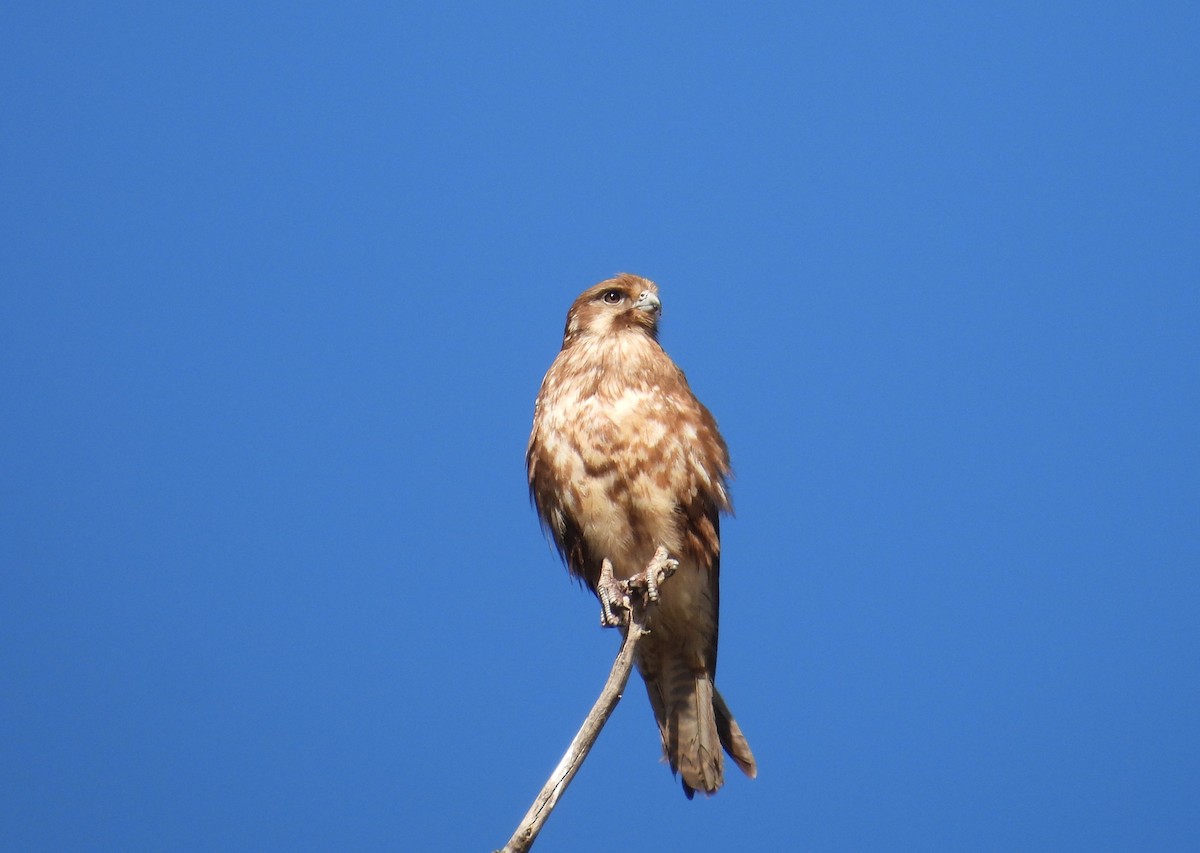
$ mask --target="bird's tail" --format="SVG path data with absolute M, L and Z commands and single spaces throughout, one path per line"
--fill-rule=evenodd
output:
M 658 661 L 660 667 L 653 677 L 646 677 L 647 689 L 662 738 L 664 753 L 673 771 L 680 773 L 684 791 L 690 800 L 697 790 L 712 795 L 723 785 L 723 749 L 749 778 L 756 777 L 756 763 L 748 743 L 708 673 L 694 671 L 682 657 L 668 656 Z

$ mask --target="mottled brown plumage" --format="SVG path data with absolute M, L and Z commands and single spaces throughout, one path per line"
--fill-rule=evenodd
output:
M 678 572 L 662 589 L 662 601 L 650 614 L 651 633 L 642 640 L 637 658 L 671 768 L 679 772 L 688 797 L 698 790 L 712 794 L 723 784 L 723 747 L 748 776 L 756 775 L 755 758 L 713 682 L 717 664 L 719 556 L 719 515 L 731 509 L 727 485 L 730 472 L 728 452 L 712 415 L 693 395 L 684 376 L 656 341 L 660 306 L 654 283 L 625 273 L 586 290 L 569 309 L 562 348 L 544 379 L 537 401 L 526 461 L 532 498 L 570 572 L 596 591 L 602 560 L 609 558 L 619 579 L 639 572 L 661 544 L 681 563 Z

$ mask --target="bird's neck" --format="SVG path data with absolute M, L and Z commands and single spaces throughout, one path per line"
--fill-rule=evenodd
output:
M 582 337 L 563 349 L 560 355 L 569 371 L 581 377 L 587 377 L 589 385 L 602 393 L 605 387 L 612 387 L 623 392 L 631 387 L 660 385 L 668 379 L 663 370 L 670 368 L 671 362 L 665 357 L 659 344 L 650 336 L 640 332 L 624 331 L 616 334 Z

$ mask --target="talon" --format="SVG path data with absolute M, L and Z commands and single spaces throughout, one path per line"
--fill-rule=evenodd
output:
M 629 609 L 624 597 L 622 585 L 615 580 L 613 568 L 611 563 L 606 557 L 602 563 L 600 576 L 597 586 L 597 595 L 601 604 L 601 627 L 614 627 L 623 624 L 623 619 L 614 611 L 614 606 Z
M 656 550 L 644 573 L 647 603 L 657 603 L 660 599 L 659 587 L 660 583 L 674 573 L 678 566 L 678 561 L 670 557 L 666 547 L 660 545 Z
M 658 567 L 652 566 L 645 572 L 646 582 L 646 599 L 648 603 L 655 603 L 659 601 L 658 576 Z

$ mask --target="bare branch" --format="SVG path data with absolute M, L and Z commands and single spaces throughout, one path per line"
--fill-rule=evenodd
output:
M 562 794 L 576 774 L 623 694 L 633 666 L 637 644 L 646 632 L 646 608 L 657 601 L 658 586 L 676 570 L 678 562 L 670 558 L 665 547 L 659 547 L 644 571 L 622 581 L 612 581 L 611 564 L 604 573 L 609 585 L 599 594 L 602 602 L 602 623 L 609 625 L 624 624 L 625 637 L 602 692 L 561 760 L 513 835 L 500 853 L 527 853 Z

